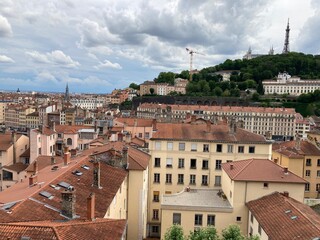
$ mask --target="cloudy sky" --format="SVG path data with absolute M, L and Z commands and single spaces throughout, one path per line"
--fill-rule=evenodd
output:
M 320 55 L 320 1 L 316 0 L 161 0 L 157 1 L 145 0 L 26 0 L 0 0 L 0 89 L 13 90 L 57 91 L 63 92 L 67 82 L 71 92 L 86 92 L 109 93 L 116 88 L 125 88 L 132 82 L 139 83 L 154 79 L 162 71 L 180 72 L 189 68 L 189 55 L 185 48 L 190 48 L 202 54 L 195 54 L 193 67 L 199 69 L 220 63 L 227 59 L 242 58 L 250 45 L 254 53 L 267 53 L 272 45 L 277 54 L 282 51 L 287 21 L 290 17 L 290 50 Z

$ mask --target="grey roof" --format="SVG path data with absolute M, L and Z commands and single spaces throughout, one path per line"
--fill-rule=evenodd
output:
M 234 209 L 226 198 L 221 197 L 221 190 L 207 189 L 190 189 L 188 192 L 186 188 L 184 191 L 174 194 L 167 195 L 163 195 L 161 203 L 161 209 L 172 209 L 191 210 L 216 211 L 230 212 Z

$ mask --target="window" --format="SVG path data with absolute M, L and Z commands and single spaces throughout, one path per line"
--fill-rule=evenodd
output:
M 191 151 L 197 151 L 197 144 L 195 143 L 191 143 Z
M 173 224 L 179 224 L 180 226 L 181 222 L 181 213 L 173 213 Z
M 311 184 L 307 183 L 305 185 L 305 192 L 309 192 L 310 190 L 310 185 Z
M 199 225 L 202 226 L 202 219 L 203 215 L 201 214 L 195 214 L 195 218 L 194 223 L 195 225 Z
M 159 210 L 157 209 L 153 209 L 153 220 L 159 220 Z
M 311 159 L 306 159 L 306 166 L 311 166 Z
M 249 146 L 249 153 L 255 153 L 255 147 L 253 146 Z
M 318 170 L 317 173 L 317 177 L 320 177 L 320 170 Z
M 239 216 L 237 216 L 236 219 L 237 222 L 240 222 L 241 221 L 241 217 Z
M 252 213 L 251 214 L 250 219 L 251 223 L 253 223 L 254 217 Z
M 159 226 L 152 226 L 152 233 L 159 233 Z
M 196 159 L 191 159 L 190 162 L 190 168 L 195 169 L 196 169 Z
M 142 138 L 142 133 L 138 133 L 138 137 L 141 138 Z
M 146 132 L 145 134 L 145 138 L 148 139 L 150 138 L 150 136 L 149 132 Z
M 159 173 L 155 173 L 154 176 L 154 183 L 160 183 L 160 174 Z
M 316 184 L 316 191 L 319 192 L 320 192 L 320 184 Z
M 221 186 L 221 176 L 215 176 L 215 184 L 213 185 L 217 186 Z
M 238 146 L 238 153 L 244 153 L 244 146 Z
M 311 170 L 306 170 L 305 172 L 305 176 L 308 177 L 310 177 L 311 173 Z
M 221 166 L 222 160 L 216 160 L 216 164 L 215 169 L 217 170 L 221 170 Z
M 207 226 L 214 226 L 215 224 L 215 215 L 207 215 Z
M 38 148 L 38 154 L 41 155 L 41 148 L 42 147 Z
M 228 150 L 227 148 L 228 153 L 233 153 L 233 145 L 228 145 Z
M 179 158 L 178 161 L 178 168 L 184 168 L 184 158 Z
M 167 158 L 166 161 L 166 167 L 168 168 L 172 168 L 172 164 L 173 160 L 172 158 Z
M 208 169 L 208 160 L 203 160 L 202 163 L 202 169 Z
M 258 232 L 260 236 L 261 234 L 261 225 L 259 223 L 258 228 Z
M 190 185 L 195 185 L 196 183 L 196 175 L 191 174 L 190 177 Z
M 72 145 L 72 140 L 73 139 L 69 138 L 67 140 L 67 145 Z
M 153 201 L 155 202 L 159 202 L 159 191 L 154 191 L 153 194 Z
M 217 144 L 216 147 L 216 152 L 222 152 L 222 144 Z
M 184 175 L 182 174 L 178 174 L 178 184 L 183 184 L 184 182 Z
M 317 166 L 320 166 L 320 159 L 317 159 Z
M 161 159 L 159 158 L 155 158 L 154 168 L 155 167 L 160 167 L 160 165 Z
M 209 144 L 203 144 L 203 152 L 209 152 Z
M 208 184 L 208 175 L 202 175 L 202 185 L 207 186 Z
M 62 138 L 62 134 L 60 133 L 58 133 L 58 138 Z
M 185 151 L 185 143 L 179 143 L 179 151 Z
M 173 150 L 173 142 L 167 142 L 167 150 Z
M 160 141 L 156 141 L 155 144 L 155 150 L 161 150 L 161 142 Z
M 266 188 L 268 188 L 268 183 L 263 183 L 263 187 Z
M 171 184 L 172 182 L 172 174 L 166 174 L 166 182 L 167 184 Z

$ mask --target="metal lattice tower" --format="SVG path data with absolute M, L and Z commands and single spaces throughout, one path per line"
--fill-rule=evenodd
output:
M 286 54 L 290 52 L 289 45 L 289 34 L 290 30 L 289 25 L 289 18 L 288 20 L 287 26 L 286 30 L 285 39 L 283 51 L 283 52 L 281 53 Z

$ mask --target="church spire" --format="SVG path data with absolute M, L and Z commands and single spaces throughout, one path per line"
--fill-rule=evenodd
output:
M 64 99 L 66 102 L 70 100 L 69 91 L 68 82 L 66 85 L 65 95 Z
M 287 26 L 286 30 L 285 39 L 283 51 L 282 53 L 285 54 L 289 53 L 290 49 L 289 48 L 289 34 L 290 30 L 289 25 L 289 18 L 288 20 Z

